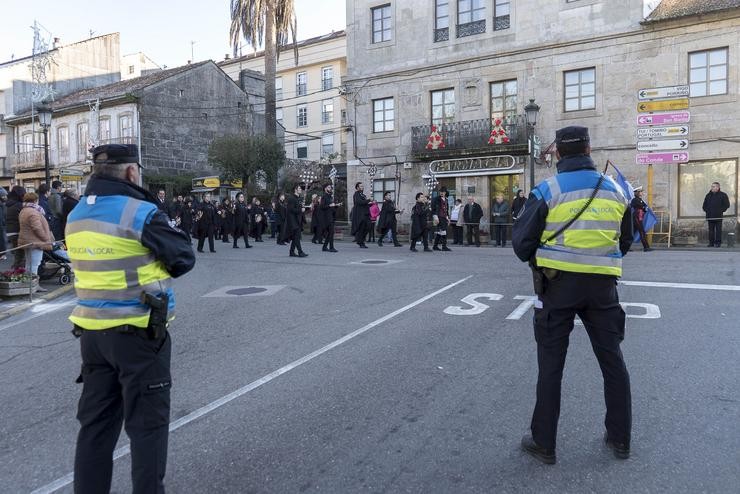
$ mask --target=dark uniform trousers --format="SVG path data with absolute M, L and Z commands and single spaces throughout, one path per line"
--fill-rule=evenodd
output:
M 163 479 L 165 475 L 168 441 L 171 377 L 170 372 L 171 340 L 169 334 L 159 340 L 147 340 L 143 330 L 132 333 L 119 333 L 114 330 L 98 331 L 82 331 L 81 342 L 83 390 L 79 402 L 77 417 L 81 425 L 76 450 L 74 474 L 74 490 L 76 494 L 106 493 L 110 491 L 114 449 L 123 423 L 130 440 L 133 494 L 164 493 Z
M 334 247 L 335 223 L 333 222 L 324 228 L 322 233 L 324 240 L 323 244 L 323 248 L 329 248 L 333 249 Z
M 561 383 L 570 334 L 574 325 L 574 318 L 577 314 L 584 324 L 603 375 L 606 410 L 605 426 L 611 440 L 629 445 L 631 429 L 631 398 L 629 377 L 620 348 L 625 329 L 625 314 L 619 303 L 615 277 L 610 276 L 562 272 L 556 280 L 550 281 L 544 294 L 540 296 L 543 307 L 535 310 L 534 321 L 535 338 L 537 343 L 539 372 L 537 386 L 537 400 L 531 423 L 532 437 L 538 445 L 548 449 L 555 449 L 558 419 L 560 413 Z

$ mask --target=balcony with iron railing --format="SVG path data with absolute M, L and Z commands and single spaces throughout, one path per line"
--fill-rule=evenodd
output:
M 420 158 L 438 158 L 487 154 L 499 154 L 524 155 L 528 153 L 527 130 L 525 115 L 516 115 L 502 120 L 500 127 L 506 133 L 489 145 L 492 130 L 496 127 L 495 122 L 490 119 L 484 119 L 438 124 L 434 124 L 444 146 L 428 146 L 432 132 L 432 124 L 417 126 L 412 126 L 412 154 Z

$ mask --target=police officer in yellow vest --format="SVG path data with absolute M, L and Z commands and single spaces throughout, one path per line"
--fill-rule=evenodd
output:
M 123 424 L 130 439 L 133 493 L 163 493 L 167 453 L 171 379 L 170 370 L 171 341 L 166 327 L 174 316 L 175 300 L 170 278 L 180 276 L 193 269 L 195 258 L 187 234 L 168 224 L 168 216 L 158 210 L 154 196 L 139 186 L 141 179 L 137 145 L 101 145 L 93 150 L 93 174 L 86 188 L 86 194 L 67 218 L 66 241 L 76 276 L 75 285 L 78 302 L 70 317 L 81 343 L 82 369 L 80 379 L 83 384 L 77 417 L 81 425 L 77 442 L 74 473 L 74 489 L 76 493 L 106 493 L 110 491 L 114 449 Z
M 620 349 L 625 329 L 625 315 L 619 303 L 616 283 L 622 272 L 622 258 L 629 250 L 632 239 L 632 216 L 628 201 L 618 183 L 597 171 L 590 156 L 590 140 L 587 128 L 573 126 L 557 130 L 556 137 L 558 174 L 539 184 L 531 193 L 513 228 L 513 245 L 515 253 L 521 260 L 532 264 L 538 298 L 535 304 L 534 326 L 539 372 L 536 393 L 536 403 L 531 423 L 531 434 L 524 437 L 521 444 L 524 451 L 547 464 L 556 463 L 556 434 L 560 410 L 561 382 L 570 334 L 577 314 L 583 322 L 603 374 L 606 407 L 605 442 L 617 458 L 629 458 L 631 423 L 631 401 L 629 376 Z M 563 230 L 566 225 L 577 215 L 576 220 Z M 583 209 L 592 196 L 589 206 Z

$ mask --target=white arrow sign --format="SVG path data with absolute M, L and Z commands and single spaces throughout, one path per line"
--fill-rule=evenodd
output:
M 682 125 L 680 126 L 650 127 L 637 128 L 637 139 L 649 139 L 667 137 L 681 137 L 689 135 L 689 125 Z
M 651 151 L 674 150 L 684 150 L 688 149 L 689 141 L 685 139 L 673 139 L 671 140 L 641 141 L 637 142 L 637 147 L 638 151 Z
M 673 86 L 642 89 L 638 91 L 638 100 L 642 101 L 655 99 L 672 98 L 678 98 L 689 97 L 689 85 L 681 85 L 679 86 Z

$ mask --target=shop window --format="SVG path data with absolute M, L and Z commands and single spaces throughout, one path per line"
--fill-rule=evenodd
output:
M 719 182 L 721 190 L 727 194 L 730 200 L 730 209 L 725 212 L 725 216 L 737 216 L 738 160 L 713 160 L 711 161 L 701 161 L 679 164 L 679 182 L 678 199 L 679 207 L 678 216 L 686 218 L 697 217 L 706 217 L 702 207 L 705 196 L 710 190 L 712 182 Z

